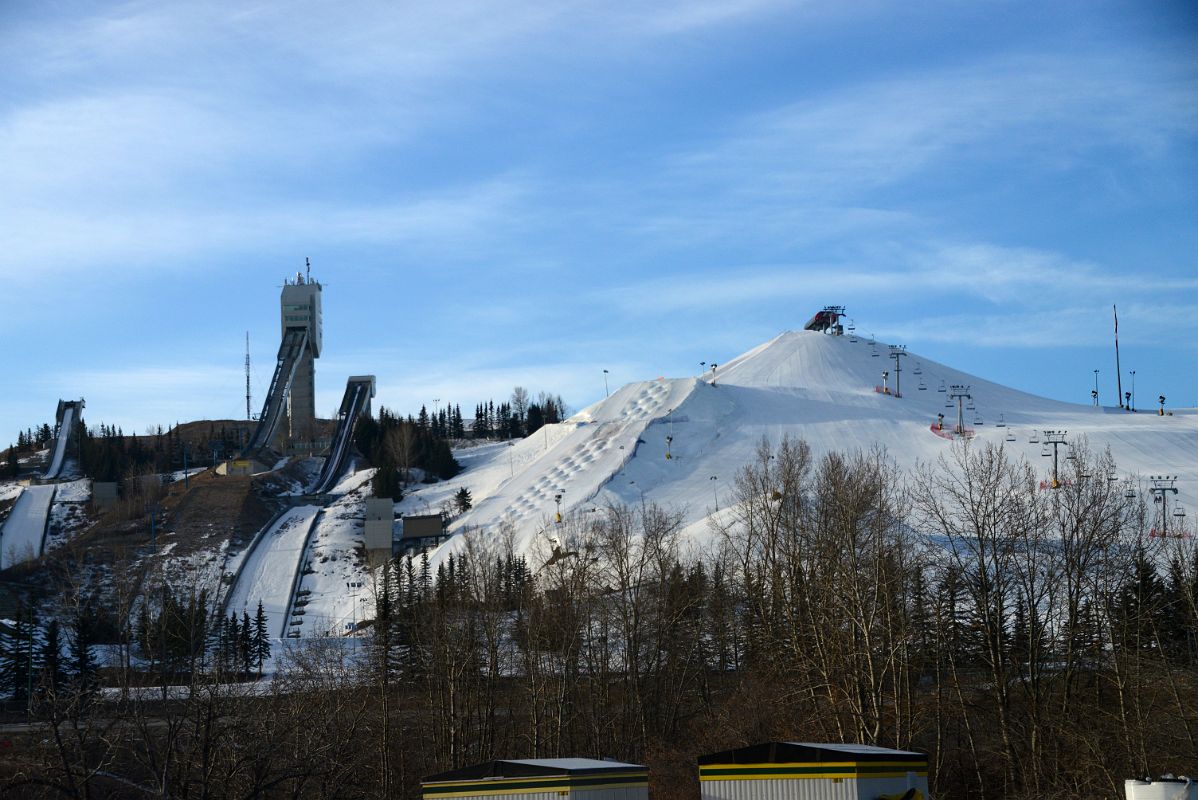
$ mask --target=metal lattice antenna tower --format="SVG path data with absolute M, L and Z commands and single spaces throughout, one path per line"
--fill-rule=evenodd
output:
M 896 382 L 895 397 L 901 398 L 901 358 L 907 356 L 906 345 L 890 345 L 890 350 L 889 357 L 895 360 L 895 365 L 894 371 Z
M 955 432 L 959 435 L 965 435 L 964 419 L 963 415 L 964 407 L 964 400 L 972 400 L 969 385 L 953 385 L 949 387 L 948 396 L 950 400 L 956 399 L 957 403 L 958 418 Z
M 1151 485 L 1148 490 L 1154 495 L 1154 503 L 1161 503 L 1161 538 L 1168 537 L 1168 495 L 1178 495 L 1178 490 L 1175 485 L 1178 476 L 1150 476 Z
M 1050 445 L 1052 449 L 1053 467 L 1051 488 L 1057 489 L 1061 486 L 1058 475 L 1059 462 L 1058 451 L 1059 447 L 1066 444 L 1067 431 L 1044 430 L 1043 433 L 1043 448 L 1045 452 Z M 1048 456 L 1047 451 L 1042 454 Z
M 246 393 L 245 397 L 246 403 L 246 417 L 247 421 L 252 419 L 252 413 L 251 409 L 252 405 L 251 392 L 251 368 L 249 338 L 249 333 L 247 330 L 246 335 L 245 373 L 246 387 Z

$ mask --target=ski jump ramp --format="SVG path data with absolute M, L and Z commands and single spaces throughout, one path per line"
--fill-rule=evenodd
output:
M 43 551 L 51 506 L 57 489 L 56 485 L 28 486 L 18 498 L 0 533 L 0 571 L 40 557 Z
M 371 412 L 371 400 L 375 394 L 375 377 L 371 375 L 349 377 L 338 417 L 338 425 L 329 454 L 318 478 L 313 487 L 312 494 L 326 494 L 335 486 L 343 470 L 345 459 L 351 447 L 353 431 L 359 418 L 364 414 L 368 416 Z
M 71 442 L 76 440 L 77 429 L 85 402 L 81 399 L 76 401 L 66 401 L 60 400 L 56 414 L 56 437 L 50 460 L 42 478 L 47 480 L 59 478 L 65 465 L 67 451 Z
M 243 455 L 250 456 L 271 446 L 280 424 L 287 413 L 287 400 L 302 357 L 308 347 L 308 333 L 306 329 L 293 328 L 287 330 L 281 342 L 276 366 L 267 396 L 254 433 Z

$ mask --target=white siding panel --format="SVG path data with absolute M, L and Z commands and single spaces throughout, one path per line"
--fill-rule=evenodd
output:
M 846 779 L 837 784 L 831 779 L 768 779 L 764 780 L 751 780 L 701 781 L 701 800 L 857 800 L 855 779 Z
M 648 800 L 648 792 L 647 787 L 612 787 L 610 788 L 586 789 L 575 789 L 571 795 L 572 800 Z

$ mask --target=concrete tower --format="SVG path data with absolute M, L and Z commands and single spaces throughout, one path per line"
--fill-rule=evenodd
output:
M 315 418 L 314 359 L 320 356 L 322 345 L 321 284 L 302 273 L 297 273 L 295 279 L 285 282 L 281 295 L 281 327 L 284 338 L 290 329 L 307 329 L 307 344 L 298 364 L 288 399 L 288 428 L 280 428 L 279 439 L 288 441 L 292 448 L 306 449 L 315 436 L 314 422 Z

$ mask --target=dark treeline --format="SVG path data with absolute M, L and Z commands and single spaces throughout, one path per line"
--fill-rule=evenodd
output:
M 113 796 L 124 791 L 111 775 L 156 796 L 416 798 L 421 775 L 496 757 L 607 756 L 649 764 L 654 798 L 697 798 L 696 754 L 767 739 L 860 742 L 928 751 L 934 796 L 954 799 L 1116 797 L 1127 777 L 1198 771 L 1198 552 L 1190 540 L 1152 538 L 1151 504 L 1115 480 L 1112 460 L 1078 445 L 1060 490 L 1040 490 L 1040 476 L 996 447 L 974 446 L 904 476 L 879 452 L 814 458 L 803 443 L 784 441 L 776 449 L 764 444 L 715 515 L 711 547 L 696 553 L 681 535 L 682 514 L 649 505 L 577 513 L 539 533 L 509 530 L 464 533 L 434 569 L 426 556 L 397 560 L 375 573 L 375 616 L 356 650 L 340 639 L 310 640 L 284 653 L 265 697 L 213 680 L 219 658 L 209 648 L 180 701 L 157 705 L 130 691 L 100 711 L 77 713 L 69 690 L 39 712 L 61 731 L 4 768 L 11 788 L 36 796 Z M 119 732 L 95 729 L 120 714 Z
M 535 399 L 525 388 L 517 386 L 508 400 L 497 404 L 493 399 L 475 405 L 473 418 L 463 418 L 460 405 L 447 406 L 430 414 L 424 405 L 415 418 L 409 416 L 408 421 L 442 439 L 460 440 L 465 439 L 507 439 L 520 438 L 531 434 L 545 425 L 559 422 L 568 416 L 567 406 L 561 396 L 540 392 Z
M 403 496 L 402 487 L 412 482 L 412 470 L 420 469 L 428 481 L 451 478 L 460 472 L 461 467 L 454 458 L 447 440 L 433 432 L 425 412 L 418 419 L 397 417 L 384 407 L 380 407 L 377 418 L 365 417 L 359 421 L 354 431 L 354 441 L 361 454 L 378 469 L 372 484 L 375 497 L 388 497 L 398 500 Z

